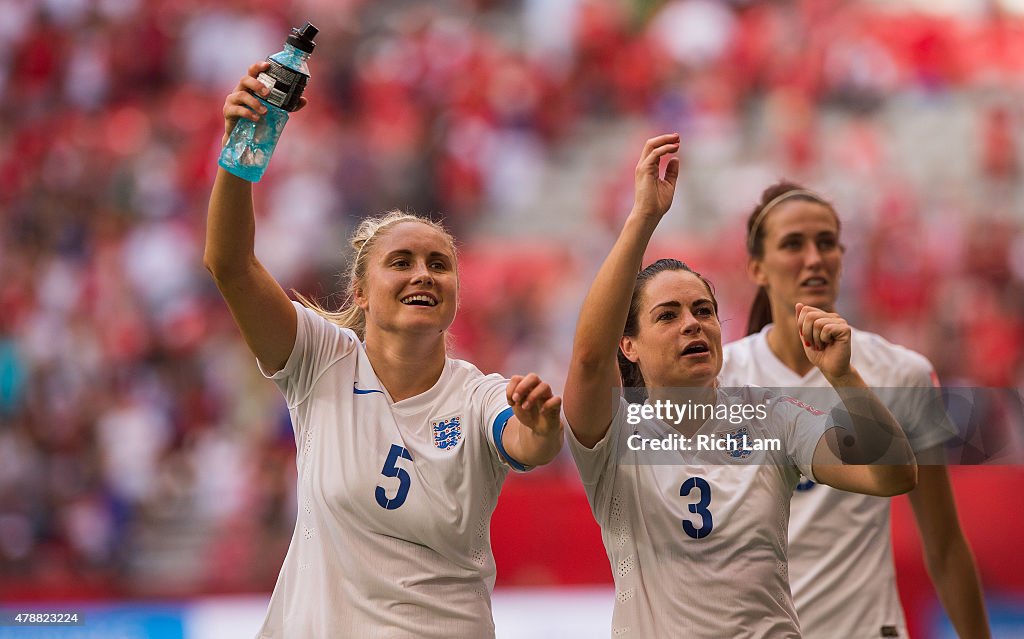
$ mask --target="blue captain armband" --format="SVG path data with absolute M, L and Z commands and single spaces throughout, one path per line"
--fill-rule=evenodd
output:
M 505 450 L 502 439 L 503 433 L 508 421 L 514 414 L 512 407 L 508 407 L 496 416 L 492 428 L 494 443 L 501 459 L 515 470 L 520 472 L 527 471 L 527 467 L 514 459 Z

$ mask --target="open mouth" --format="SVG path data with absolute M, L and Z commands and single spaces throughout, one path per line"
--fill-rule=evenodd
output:
M 819 287 L 828 285 L 828 280 L 823 277 L 819 277 L 811 277 L 806 279 L 801 282 L 801 286 L 814 287 Z
M 694 342 L 689 345 L 682 351 L 681 355 L 683 356 L 699 354 L 706 354 L 710 352 L 708 345 L 703 342 Z
M 401 304 L 418 306 L 433 307 L 437 305 L 438 301 L 431 296 L 423 294 L 417 294 L 415 295 L 411 295 L 400 300 Z

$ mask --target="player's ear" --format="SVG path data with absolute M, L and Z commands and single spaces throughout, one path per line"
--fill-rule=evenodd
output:
M 763 264 L 761 259 L 754 257 L 748 257 L 747 270 L 748 277 L 751 281 L 759 286 L 766 287 L 767 285 L 767 278 Z
M 635 364 L 639 358 L 634 338 L 629 336 L 624 336 L 620 338 L 620 348 L 627 359 Z
M 355 284 L 352 289 L 352 298 L 354 303 L 365 312 L 367 311 L 369 304 L 369 300 L 364 287 L 362 284 Z

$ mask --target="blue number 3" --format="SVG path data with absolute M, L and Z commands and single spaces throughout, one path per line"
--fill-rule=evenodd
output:
M 688 510 L 692 513 L 700 515 L 701 519 L 701 525 L 698 529 L 690 521 L 682 520 L 682 527 L 686 534 L 695 539 L 701 539 L 708 536 L 712 531 L 714 524 L 711 512 L 707 510 L 712 498 L 710 485 L 705 479 L 698 477 L 691 477 L 680 486 L 680 496 L 686 496 L 696 487 L 700 493 L 699 502 L 688 505 Z
M 399 486 L 394 497 L 389 499 L 384 488 L 378 485 L 375 492 L 376 501 L 383 508 L 387 510 L 397 509 L 403 505 L 408 495 L 411 482 L 409 473 L 396 465 L 399 458 L 406 459 L 412 461 L 412 457 L 408 450 L 397 445 L 392 444 L 381 473 L 387 477 L 397 477 L 399 481 Z

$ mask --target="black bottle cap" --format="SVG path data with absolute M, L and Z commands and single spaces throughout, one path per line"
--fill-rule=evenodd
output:
M 312 53 L 315 47 L 313 40 L 320 30 L 308 22 L 301 28 L 293 28 L 290 35 L 287 39 L 287 44 L 307 53 Z

